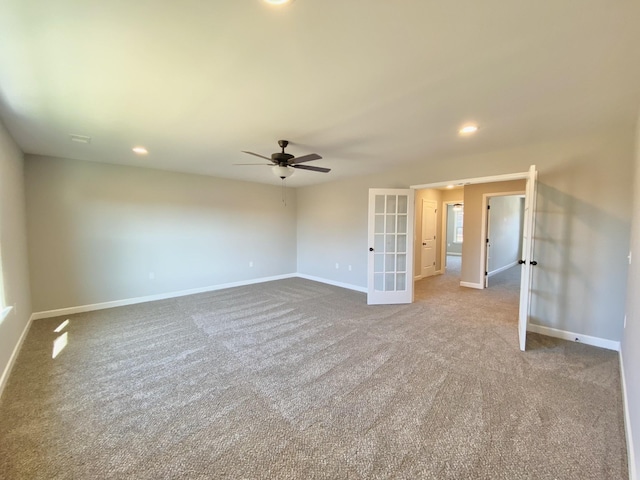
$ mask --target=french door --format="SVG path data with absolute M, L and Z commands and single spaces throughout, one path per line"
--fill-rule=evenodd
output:
M 529 318 L 531 301 L 532 269 L 538 263 L 533 259 L 534 245 L 535 217 L 537 182 L 537 171 L 535 165 L 532 165 L 529 170 L 529 174 L 526 183 L 526 189 L 524 211 L 524 219 L 522 257 L 519 262 L 522 266 L 521 277 L 519 319 L 518 323 L 519 345 L 521 351 L 524 351 L 526 347 L 526 335 Z
M 413 240 L 415 219 L 414 214 L 414 189 L 369 189 L 368 240 L 369 244 L 368 271 L 368 289 L 367 304 L 389 304 L 412 303 L 414 294 L 413 281 Z

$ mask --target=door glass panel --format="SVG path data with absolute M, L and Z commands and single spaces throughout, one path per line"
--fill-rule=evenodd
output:
M 375 195 L 375 213 L 378 214 L 384 214 L 385 212 L 385 196 L 383 195 Z
M 395 233 L 396 231 L 396 215 L 387 215 L 386 218 L 386 232 L 389 233 Z
M 396 198 L 398 198 L 394 195 L 391 195 L 387 196 L 387 208 L 386 213 L 388 214 L 392 214 L 396 213 Z
M 395 291 L 395 274 L 393 273 L 386 273 L 385 276 L 385 291 Z
M 375 235 L 374 238 L 374 251 L 376 252 L 383 253 L 384 251 L 384 238 L 385 236 L 381 234 L 382 235 Z
M 407 290 L 406 289 L 406 274 L 404 273 L 398 273 L 396 277 L 396 290 L 401 291 Z
M 405 272 L 406 270 L 406 255 L 404 254 L 400 254 L 398 255 L 397 256 L 397 262 L 396 271 L 401 272 Z
M 406 233 L 407 231 L 407 216 L 405 215 L 400 215 L 396 218 L 398 218 L 398 233 Z
M 377 291 L 384 291 L 384 274 L 382 273 L 375 273 L 374 276 L 374 289 Z
M 375 215 L 374 232 L 375 233 L 384 233 L 384 223 L 385 219 L 384 215 Z
M 404 214 L 408 213 L 407 209 L 408 201 L 408 197 L 405 195 L 399 195 L 398 198 L 398 213 L 404 213 Z
M 386 254 L 385 257 L 385 272 L 394 272 L 395 270 L 395 260 L 396 256 L 393 254 Z
M 374 257 L 374 272 L 384 272 L 384 254 L 375 254 Z
M 386 235 L 386 239 L 385 252 L 389 252 L 391 253 L 395 252 L 396 242 L 396 240 L 395 235 Z
M 400 253 L 402 253 L 406 252 L 406 245 L 407 239 L 406 235 L 398 235 L 397 238 L 397 247 L 396 251 Z

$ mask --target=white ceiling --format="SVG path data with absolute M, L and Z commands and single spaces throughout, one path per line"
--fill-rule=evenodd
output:
M 309 164 L 333 168 L 330 174 L 299 171 L 287 181 L 290 186 L 300 186 L 389 169 L 404 162 L 435 161 L 446 156 L 482 151 L 587 132 L 600 127 L 634 122 L 640 105 L 640 2 L 636 0 L 445 0 L 298 0 L 286 7 L 271 7 L 258 0 L 0 0 L 0 114 L 6 126 L 25 153 L 143 166 L 269 183 L 279 183 L 268 168 L 231 165 L 259 160 L 239 152 L 245 149 L 270 156 L 281 138 L 291 140 L 290 154 L 318 153 L 325 158 Z M 472 138 L 458 138 L 457 129 L 468 121 L 478 122 L 481 130 Z M 69 141 L 69 133 L 92 137 L 89 146 Z M 143 144 L 151 154 L 138 158 L 130 148 Z

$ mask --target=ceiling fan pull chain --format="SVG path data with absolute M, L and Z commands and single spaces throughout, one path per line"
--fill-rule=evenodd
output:
M 282 201 L 285 207 L 286 207 L 287 203 L 286 202 L 286 178 L 283 177 L 282 180 L 282 188 L 281 186 L 282 192 Z

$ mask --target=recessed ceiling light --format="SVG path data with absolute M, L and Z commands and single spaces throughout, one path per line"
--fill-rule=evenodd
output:
M 69 134 L 69 137 L 72 142 L 84 144 L 89 144 L 91 141 L 91 137 L 82 135 L 74 134 Z
M 139 155 L 144 155 L 148 154 L 148 152 L 146 148 L 139 146 L 132 148 L 133 152 L 134 152 Z
M 292 1 L 294 0 L 263 0 L 267 3 L 273 5 L 281 5 L 294 2 Z
M 447 185 L 446 188 L 449 189 L 453 189 L 454 187 L 454 185 Z
M 478 128 L 478 126 L 474 124 L 468 124 L 459 129 L 459 134 L 462 135 L 469 135 L 477 132 Z

